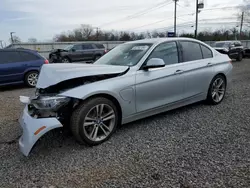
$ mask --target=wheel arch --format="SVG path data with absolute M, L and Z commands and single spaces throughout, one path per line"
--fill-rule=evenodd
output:
M 216 76 L 221 75 L 223 77 L 224 77 L 226 84 L 227 87 L 227 78 L 225 74 L 221 72 L 219 73 L 217 73 L 213 78 L 213 80 Z M 211 79 L 211 81 L 212 81 L 212 80 Z
M 70 63 L 72 61 L 70 57 L 67 55 L 65 55 L 61 57 L 62 59 L 65 58 L 69 59 Z
M 80 103 L 81 103 L 87 100 L 91 100 L 92 98 L 103 97 L 110 100 L 111 101 L 112 101 L 117 108 L 119 116 L 118 114 L 118 120 L 119 124 L 121 124 L 122 118 L 122 110 L 120 102 L 113 96 L 109 94 L 105 93 L 96 93 L 98 94 L 94 94 L 85 98 L 86 99 L 82 99 Z M 79 103 L 77 106 L 80 105 Z
M 39 70 L 33 69 L 30 69 L 26 70 L 23 76 L 23 80 L 25 81 L 25 79 L 28 73 L 32 72 L 36 72 L 39 73 Z

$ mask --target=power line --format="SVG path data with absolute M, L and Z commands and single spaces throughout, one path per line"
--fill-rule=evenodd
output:
M 166 1 L 166 0 L 162 2 L 155 5 L 154 7 L 148 8 L 144 10 L 133 14 L 125 17 L 118 20 L 112 21 L 101 25 L 98 27 L 104 27 L 102 26 L 108 25 L 122 21 L 127 20 L 133 19 L 133 18 L 141 16 L 146 14 L 152 11 L 163 7 L 169 4 L 170 4 L 170 2 L 171 0 Z
M 143 27 L 152 25 L 162 22 L 166 21 L 166 18 L 155 22 L 154 22 L 147 24 L 137 27 L 129 29 L 130 30 L 136 30 Z M 178 16 L 175 18 L 179 18 L 183 16 L 193 15 L 193 13 L 189 14 L 186 14 Z M 170 19 L 174 17 L 172 15 L 171 17 L 167 17 L 167 19 Z

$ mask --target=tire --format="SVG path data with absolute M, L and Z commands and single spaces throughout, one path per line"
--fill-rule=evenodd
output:
M 34 87 L 36 86 L 39 74 L 37 71 L 31 71 L 27 73 L 26 74 L 24 80 L 25 84 L 29 87 Z
M 211 82 L 209 88 L 206 101 L 207 101 L 207 103 L 212 105 L 216 105 L 220 103 L 221 103 L 224 98 L 226 91 L 226 80 L 224 76 L 222 75 L 218 75 L 214 77 Z M 222 81 L 222 83 L 219 82 Z
M 77 141 L 81 144 L 86 144 L 92 146 L 100 144 L 108 140 L 115 131 L 117 127 L 118 121 L 118 112 L 117 108 L 112 101 L 102 97 L 95 97 L 97 98 L 92 98 L 84 102 L 75 109 L 71 117 L 70 128 L 73 134 Z M 97 105 L 100 112 L 101 111 L 104 113 L 98 113 L 104 118 L 99 118 L 96 116 L 97 112 Z M 101 105 L 103 105 L 103 110 L 101 110 Z M 97 120 L 93 119 L 97 118 Z
M 62 59 L 62 63 L 70 63 L 71 62 L 69 58 L 67 57 L 63 57 Z
M 241 52 L 238 54 L 237 61 L 242 61 L 243 57 L 243 53 Z

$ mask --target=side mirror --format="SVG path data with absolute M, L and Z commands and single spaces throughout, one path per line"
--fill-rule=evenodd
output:
M 162 59 L 158 58 L 151 58 L 153 59 L 149 59 L 146 64 L 143 68 L 143 69 L 147 69 L 145 70 L 152 68 L 156 68 L 165 67 L 165 63 Z
M 73 52 L 77 51 L 73 48 L 70 50 Z

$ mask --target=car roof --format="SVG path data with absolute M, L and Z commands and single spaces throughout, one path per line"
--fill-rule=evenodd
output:
M 239 42 L 240 44 L 240 41 L 236 40 L 232 41 L 217 41 L 214 43 L 226 43 Z
M 145 39 L 139 40 L 128 42 L 129 43 L 158 43 L 170 41 L 179 41 L 186 40 L 184 41 L 188 40 L 189 41 L 202 42 L 196 39 L 184 37 L 168 37 L 170 38 L 164 37 L 166 38 L 155 38 Z
M 7 48 L 5 49 L 0 49 L 0 51 L 22 51 L 29 52 L 33 52 L 33 53 L 37 51 L 29 49 L 21 48 Z

